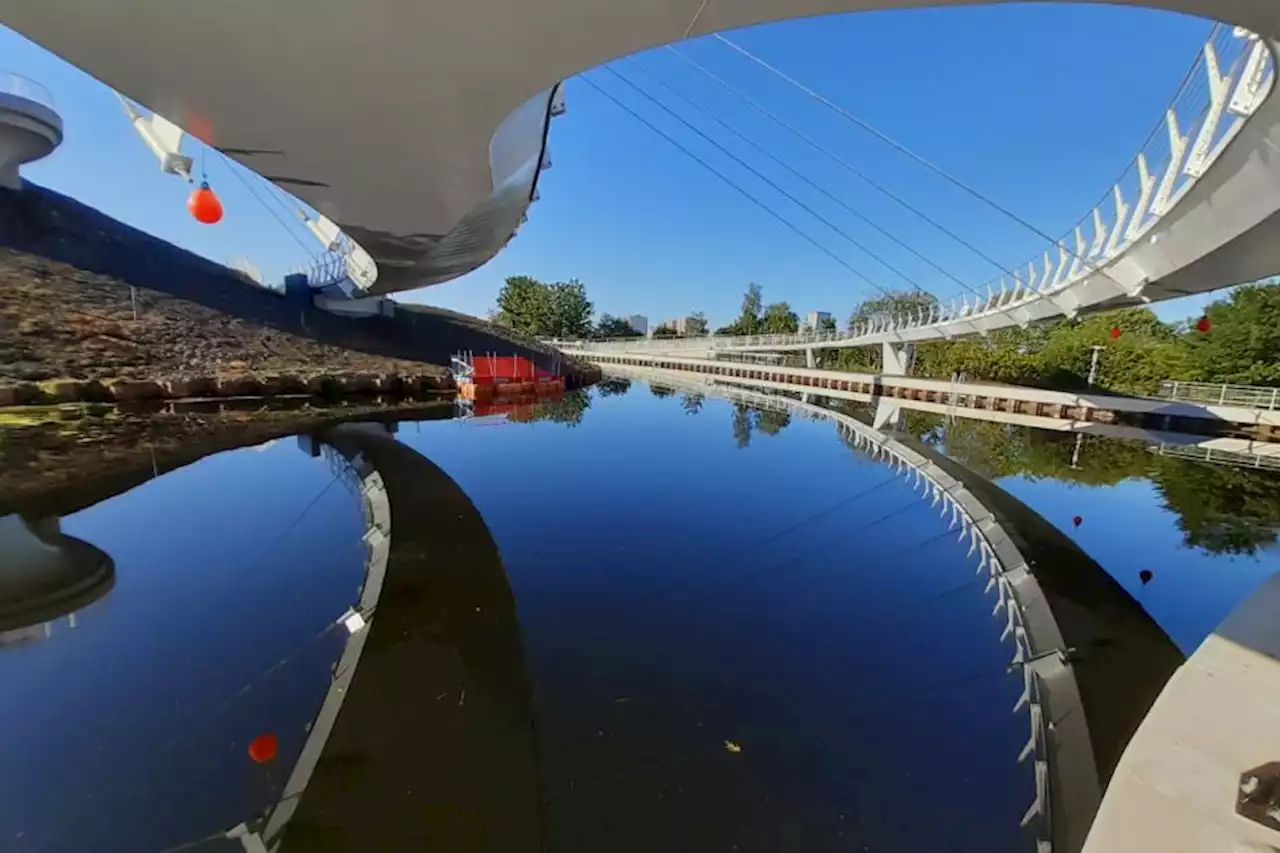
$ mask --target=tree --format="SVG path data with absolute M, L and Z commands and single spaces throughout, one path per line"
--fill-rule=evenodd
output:
M 937 298 L 931 294 L 920 291 L 895 291 L 882 296 L 864 300 L 856 306 L 849 319 L 848 325 L 850 329 L 861 323 L 874 319 L 897 316 L 903 314 L 914 314 L 919 311 L 927 313 L 939 304 Z
M 686 327 L 686 334 L 691 337 L 707 335 L 708 330 L 708 324 L 704 314 L 701 312 L 694 312 L 688 319 Z
M 672 338 L 679 337 L 678 331 L 668 326 L 659 326 L 653 330 L 652 337 L 659 338 Z
M 581 338 L 589 336 L 591 328 L 590 318 L 593 312 L 593 305 L 587 298 L 585 286 L 575 278 L 567 282 L 558 282 L 550 285 L 551 329 L 547 334 L 560 338 Z
M 1212 325 L 1206 333 L 1189 328 L 1180 335 L 1188 354 L 1188 365 L 1197 380 L 1264 385 L 1280 385 L 1280 285 L 1253 284 L 1235 289 L 1226 299 L 1213 302 L 1205 312 Z
M 649 388 L 652 395 L 659 398 L 663 398 L 671 396 L 675 393 L 675 390 L 666 386 L 653 382 L 649 382 Z
M 625 395 L 630 389 L 632 383 L 630 379 L 619 377 L 614 377 L 601 380 L 594 386 L 601 397 L 620 396 Z
M 799 320 L 797 314 L 792 310 L 787 302 L 779 302 L 768 305 L 760 321 L 760 332 L 768 334 L 781 334 L 798 332 Z
M 513 276 L 506 279 L 497 299 L 498 322 L 522 334 L 538 337 L 581 338 L 590 335 L 592 306 L 586 295 L 585 286 L 579 281 L 544 283 L 528 276 Z
M 595 335 L 601 339 L 639 337 L 640 333 L 625 319 L 605 313 L 601 315 L 596 325 Z
M 522 334 L 533 336 L 545 334 L 550 322 L 550 303 L 548 291 L 544 284 L 529 276 L 512 276 L 506 278 L 497 298 L 498 322 Z
M 837 331 L 837 324 L 833 317 L 828 315 L 819 317 L 817 327 L 814 331 L 825 332 L 833 332 Z

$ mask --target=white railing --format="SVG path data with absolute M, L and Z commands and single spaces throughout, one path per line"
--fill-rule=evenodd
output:
M 51 92 L 43 85 L 26 77 L 8 71 L 0 70 L 0 93 L 14 95 L 36 103 L 54 110 L 56 106 Z
M 1166 399 L 1202 403 L 1237 406 L 1260 409 L 1275 410 L 1280 399 L 1280 388 L 1240 385 L 1176 381 L 1165 381 L 1160 384 L 1159 396 Z
M 1187 73 L 1170 106 L 1124 174 L 1096 206 L 1067 233 L 1029 261 L 1011 268 L 982 288 L 985 292 L 903 314 L 876 316 L 860 322 L 847 331 L 682 339 L 630 339 L 607 342 L 561 342 L 585 350 L 649 350 L 714 349 L 842 343 L 870 337 L 873 344 L 909 330 L 960 323 L 964 333 L 986 331 L 982 319 L 1048 303 L 1049 314 L 1074 315 L 1082 305 L 1078 293 L 1067 292 L 1127 251 L 1185 196 L 1272 92 L 1276 65 L 1267 43 L 1253 32 L 1218 24 Z M 1117 295 L 1137 296 L 1142 284 L 1131 287 L 1113 280 Z

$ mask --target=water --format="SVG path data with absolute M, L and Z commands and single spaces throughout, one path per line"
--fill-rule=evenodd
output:
M 87 471 L 82 492 L 96 500 L 59 519 L 26 520 L 52 542 L 55 528 L 111 555 L 115 584 L 72 614 L 1 635 L 0 839 L 13 851 L 241 850 L 221 835 L 242 822 L 271 835 L 283 824 L 283 850 L 889 850 L 1016 851 L 1032 849 L 1039 821 L 1019 825 L 1036 795 L 1032 762 L 1017 760 L 1031 733 L 1026 711 L 1011 713 L 1025 685 L 978 560 L 911 478 L 853 445 L 827 422 L 653 384 L 615 382 L 555 404 L 462 419 L 377 426 L 226 451 L 154 477 L 149 459 L 126 490 L 100 501 Z M 1125 725 L 1126 686 L 1161 679 L 1276 567 L 1275 532 L 1280 526 L 1280 476 L 1157 456 L 1143 445 L 907 414 L 902 446 L 944 452 L 1023 502 L 1002 509 L 1028 553 L 1067 588 L 1079 580 L 1107 619 L 1137 627 L 1113 648 L 1089 649 L 1078 665 L 1083 692 L 1096 691 L 1121 660 L 1145 668 L 1105 687 L 1114 701 L 1090 716 L 1097 751 Z M 377 563 L 377 495 L 390 498 L 390 552 Z M 258 765 L 246 753 L 251 739 L 266 732 L 279 738 L 276 758 Z M 341 620 L 375 595 L 370 626 L 352 636 Z M 331 731 L 320 710 L 354 672 Z M 303 788 L 288 780 L 318 756 Z M 1110 577 L 1142 606 L 1127 610 Z

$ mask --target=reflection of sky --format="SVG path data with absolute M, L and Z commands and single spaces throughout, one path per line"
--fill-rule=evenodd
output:
M 341 651 L 343 637 L 333 631 L 321 641 L 304 643 L 354 602 L 363 574 L 363 521 L 357 499 L 333 478 L 324 460 L 307 458 L 290 440 L 260 452 L 250 449 L 214 455 L 63 519 L 62 530 L 105 549 L 116 561 L 116 586 L 106 597 L 79 613 L 79 626 L 42 642 L 0 651 L 0 715 L 10 732 L 0 744 L 0 838 L 35 827 L 25 838 L 33 850 L 135 850 L 174 844 L 239 821 L 264 801 L 270 773 L 282 773 L 287 758 L 296 753 L 328 685 L 328 667 Z M 275 768 L 257 769 L 245 756 L 246 741 L 263 731 L 275 731 L 281 739 L 281 761 Z M 271 665 L 297 652 L 287 665 L 239 691 Z M 42 834 L 69 822 L 55 839 L 42 841 Z
M 1237 604 L 1280 568 L 1280 560 L 1274 551 L 1260 551 L 1256 557 L 1221 556 L 1184 545 L 1176 514 L 1164 507 L 1160 491 L 1151 481 L 1130 479 L 1109 487 L 1091 487 L 1046 479 L 1032 480 L 1021 477 L 1001 478 L 1000 485 L 1070 536 L 1136 598 L 1185 653 L 1191 653 Z M 1137 576 L 1144 567 L 1155 573 L 1152 581 L 1144 587 Z M 1085 519 L 1079 528 L 1073 528 L 1072 519 L 1076 514 Z
M 700 415 L 685 415 L 678 394 L 660 401 L 639 383 L 626 396 L 598 400 L 576 428 L 550 423 L 493 427 L 446 423 L 402 428 L 399 438 L 421 450 L 459 482 L 485 518 L 499 547 L 517 599 L 522 635 L 537 695 L 538 727 L 553 849 L 604 850 L 625 831 L 632 849 L 860 849 L 928 849 L 944 825 L 963 849 L 1016 849 L 1019 819 L 1032 799 L 1030 769 L 1015 760 L 1028 734 L 1027 716 L 1010 714 L 1022 682 L 1003 671 L 1013 653 L 971 560 L 930 506 L 884 466 L 843 447 L 829 424 L 795 420 L 776 437 L 757 432 L 745 451 L 734 444 L 729 403 L 709 397 Z M 950 781 L 946 798 L 904 797 L 926 766 L 941 768 Z M 730 756 L 721 745 L 726 738 L 744 746 L 742 756 Z

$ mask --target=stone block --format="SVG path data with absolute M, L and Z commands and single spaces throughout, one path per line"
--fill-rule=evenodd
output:
M 238 376 L 236 377 L 221 377 L 217 383 L 217 395 L 223 397 L 254 397 L 261 396 L 263 392 L 263 384 L 258 378 L 251 376 Z
M 112 399 L 118 402 L 125 402 L 157 399 L 163 397 L 165 392 L 159 383 L 148 380 L 118 380 L 110 384 L 109 389 Z
M 217 380 L 211 377 L 199 377 L 195 378 L 167 380 L 164 384 L 164 388 L 167 396 L 171 398 L 187 398 L 206 397 L 215 395 L 217 391 Z

